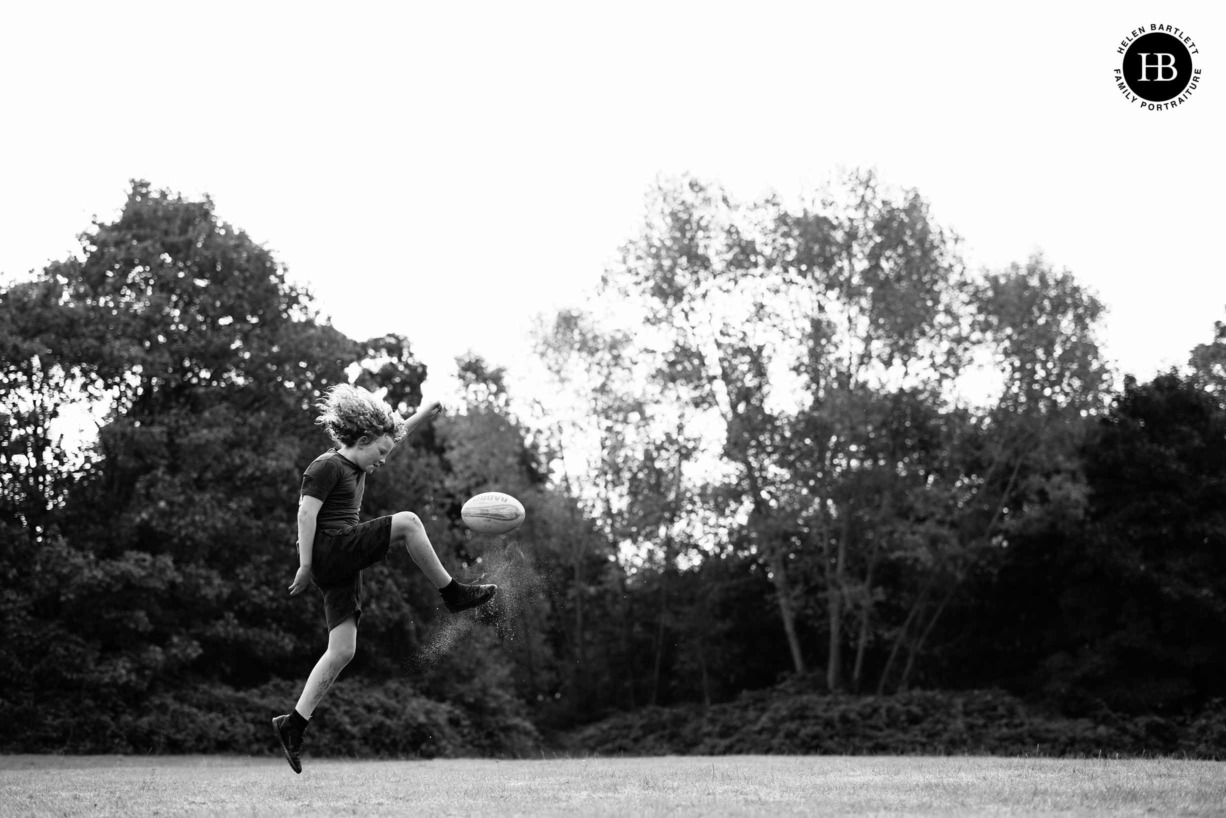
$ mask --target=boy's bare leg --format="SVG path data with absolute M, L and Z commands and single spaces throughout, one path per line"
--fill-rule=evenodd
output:
M 392 520 L 391 539 L 393 544 L 403 544 L 416 565 L 422 570 L 430 581 L 439 589 L 447 587 L 452 580 L 451 575 L 442 565 L 426 533 L 424 526 L 416 514 L 409 512 L 399 512 L 394 515 Z
M 419 518 L 411 512 L 399 512 L 392 517 L 391 539 L 393 544 L 402 543 L 415 563 L 439 590 L 448 609 L 456 613 L 485 604 L 496 594 L 496 585 L 466 585 L 456 582 L 442 565 L 431 543 Z
M 354 656 L 356 648 L 357 622 L 351 617 L 330 630 L 328 648 L 313 668 L 294 710 L 290 714 L 274 717 L 273 725 L 288 762 L 295 773 L 301 773 L 300 755 L 302 750 L 304 733 L 311 715 L 339 674 Z
M 315 665 L 309 676 L 295 709 L 304 718 L 309 719 L 320 702 L 344 667 L 352 660 L 356 650 L 357 624 L 352 617 L 330 630 L 328 648 Z

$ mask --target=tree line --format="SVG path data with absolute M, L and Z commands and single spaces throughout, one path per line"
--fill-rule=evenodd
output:
M 801 203 L 735 200 L 717 185 L 692 178 L 660 181 L 647 198 L 640 231 L 627 241 L 587 306 L 546 317 L 533 334 L 548 395 L 515 396 L 506 372 L 473 355 L 456 361 L 462 404 L 407 441 L 367 488 L 366 514 L 417 510 L 447 563 L 463 576 L 491 576 L 504 587 L 494 614 L 455 625 L 403 554 L 369 573 L 365 648 L 344 674 L 348 703 L 320 716 L 338 752 L 362 753 L 371 725 L 394 720 L 398 743 L 372 749 L 393 754 L 521 753 L 613 712 L 691 703 L 708 707 L 781 683 L 840 696 L 891 696 L 910 690 L 1002 690 L 1071 715 L 1199 713 L 1222 695 L 1226 614 L 1226 323 L 1190 354 L 1187 368 L 1115 387 L 1097 339 L 1104 306 L 1072 276 L 1037 256 L 998 271 L 971 271 L 919 192 L 888 190 L 871 172 L 851 171 Z M 135 181 L 120 216 L 82 234 L 80 252 L 0 291 L 0 577 L 0 709 L 6 750 L 251 751 L 264 746 L 264 711 L 295 695 L 325 632 L 316 600 L 284 593 L 293 565 L 294 512 L 301 469 L 327 445 L 310 406 L 329 385 L 353 380 L 411 412 L 429 373 L 400 334 L 355 341 L 334 329 L 268 251 L 217 217 L 214 206 Z M 490 540 L 465 531 L 458 510 L 468 496 L 494 488 L 520 497 L 530 513 L 515 536 Z

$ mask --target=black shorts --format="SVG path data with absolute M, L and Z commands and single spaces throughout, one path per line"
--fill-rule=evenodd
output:
M 352 617 L 357 625 L 361 615 L 361 597 L 362 591 L 361 570 L 385 559 L 390 545 L 392 517 L 386 516 L 345 528 L 328 527 L 319 529 L 315 538 L 312 559 L 312 581 L 323 593 L 326 620 L 329 631 Z

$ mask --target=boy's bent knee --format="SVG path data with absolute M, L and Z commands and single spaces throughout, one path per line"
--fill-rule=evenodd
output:
M 424 531 L 424 526 L 419 517 L 414 512 L 399 512 L 393 515 L 393 530 L 396 532 L 401 532 Z

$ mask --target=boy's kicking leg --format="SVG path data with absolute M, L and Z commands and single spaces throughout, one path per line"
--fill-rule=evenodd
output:
M 415 563 L 439 590 L 448 609 L 454 613 L 482 605 L 490 600 L 497 591 L 497 585 L 466 585 L 455 581 L 442 565 L 427 535 L 424 527 L 417 515 L 411 512 L 399 512 L 392 517 L 391 544 L 402 543 Z
M 352 616 L 329 631 L 328 648 L 318 661 L 310 674 L 294 710 L 290 714 L 274 718 L 273 723 L 288 761 L 296 773 L 301 773 L 300 755 L 306 726 L 314 711 L 343 668 L 352 660 L 356 650 L 357 624 Z

